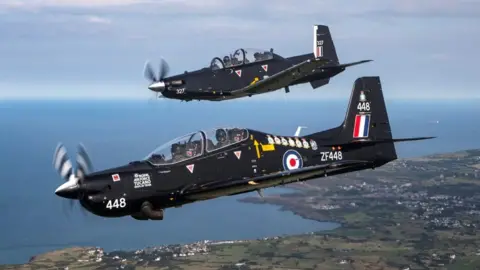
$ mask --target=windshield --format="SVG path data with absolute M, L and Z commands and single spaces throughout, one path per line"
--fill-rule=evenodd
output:
M 210 152 L 235 144 L 239 143 L 248 139 L 249 134 L 247 129 L 233 127 L 231 128 L 214 128 L 203 132 L 199 131 L 182 136 L 172 140 L 158 147 L 146 157 L 143 159 L 154 165 L 164 165 L 177 163 L 197 157 L 201 156 L 203 153 L 204 141 L 206 141 L 206 151 Z
M 157 148 L 145 158 L 147 161 L 154 165 L 158 165 L 171 164 L 180 162 L 202 155 L 203 151 L 203 134 L 200 132 L 197 132 L 189 134 L 177 138 L 169 142 L 162 145 Z
M 210 64 L 211 69 L 214 70 L 232 67 L 250 63 L 254 62 L 258 62 L 271 59 L 273 58 L 273 52 L 269 51 L 257 49 L 241 49 L 234 50 L 234 52 L 224 55 L 218 56 L 213 58 Z

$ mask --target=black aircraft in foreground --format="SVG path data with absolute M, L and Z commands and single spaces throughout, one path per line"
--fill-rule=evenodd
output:
M 54 192 L 59 196 L 79 201 L 84 208 L 96 215 L 106 217 L 120 217 L 129 215 L 138 220 L 162 220 L 164 216 L 164 209 L 227 195 L 232 195 L 254 191 L 258 191 L 261 196 L 261 189 L 295 182 L 366 169 L 375 169 L 397 158 L 394 142 L 429 139 L 435 137 L 424 137 L 393 139 L 379 77 L 362 77 L 355 81 L 346 115 L 342 124 L 334 128 L 304 136 L 282 136 L 244 128 L 219 128 L 211 130 L 195 132 L 175 139 L 159 147 L 144 159 L 132 162 L 126 165 L 91 173 L 91 163 L 83 147 L 80 147 L 76 162 L 76 173 L 74 173 L 64 146 L 60 144 L 55 153 L 54 164 L 57 171 L 67 181 Z
M 166 98 L 184 100 L 182 101 L 201 100 L 219 101 L 238 98 L 275 91 L 284 87 L 288 94 L 290 86 L 309 82 L 314 89 L 328 84 L 331 78 L 344 71 L 347 67 L 373 61 L 367 60 L 344 64 L 340 64 L 328 26 L 322 25 L 314 25 L 313 40 L 313 53 L 304 54 L 285 58 L 273 52 L 273 48 L 268 51 L 252 49 L 238 49 L 233 53 L 220 57 L 213 57 L 209 67 L 168 77 L 168 65 L 162 58 L 158 77 L 148 62 L 144 70 L 145 77 L 150 81 L 149 89 Z

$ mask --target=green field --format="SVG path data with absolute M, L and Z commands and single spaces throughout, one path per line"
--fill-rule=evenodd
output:
M 198 253 L 180 257 L 176 251 L 155 251 L 136 254 L 132 251 L 99 255 L 84 247 L 65 249 L 37 256 L 31 263 L 23 265 L 3 265 L 0 269 L 62 269 L 67 266 L 71 269 L 115 269 L 121 266 L 125 269 L 269 269 L 403 269 L 408 266 L 412 269 L 480 269 L 480 238 L 477 233 L 480 222 L 480 171 L 480 150 L 465 151 L 406 160 L 399 160 L 376 170 L 311 181 L 304 185 L 297 185 L 298 194 L 263 198 L 268 203 L 275 204 L 306 218 L 322 221 L 326 220 L 340 222 L 343 227 L 330 231 L 229 244 L 206 245 L 207 253 Z M 256 203 L 262 202 L 256 196 L 241 201 Z M 322 209 L 320 205 L 338 205 L 338 209 Z

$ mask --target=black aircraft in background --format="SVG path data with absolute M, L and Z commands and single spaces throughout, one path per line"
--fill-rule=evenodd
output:
M 129 216 L 141 220 L 162 220 L 164 216 L 164 209 L 204 200 L 212 199 L 222 196 L 257 191 L 261 194 L 262 189 L 316 178 L 379 167 L 397 158 L 394 142 L 429 139 L 435 137 L 425 137 L 393 139 L 379 77 L 362 77 L 355 81 L 345 118 L 342 124 L 334 128 L 303 136 L 283 136 L 245 128 L 219 128 L 191 133 L 173 140 L 159 147 L 145 158 L 122 166 L 91 173 L 91 163 L 83 147 L 79 149 L 75 174 L 64 146 L 60 144 L 54 155 L 54 164 L 57 171 L 66 181 L 55 192 L 58 196 L 79 201 L 84 208 L 96 215 L 106 217 L 116 217 Z M 316 117 L 323 117 L 319 109 Z
M 328 26 L 322 25 L 314 25 L 313 40 L 313 53 L 304 54 L 285 58 L 277 54 L 273 53 L 273 49 L 266 51 L 251 49 L 239 49 L 228 55 L 213 58 L 209 67 L 168 77 L 167 76 L 169 68 L 165 60 L 161 59 L 160 69 L 157 76 L 148 61 L 144 70 L 145 77 L 150 81 L 149 89 L 166 98 L 184 100 L 182 101 L 201 100 L 219 101 L 238 98 L 275 91 L 284 87 L 288 94 L 290 86 L 309 82 L 314 89 L 328 84 L 331 78 L 344 71 L 347 67 L 373 61 L 367 60 L 344 64 L 339 63 L 335 47 Z

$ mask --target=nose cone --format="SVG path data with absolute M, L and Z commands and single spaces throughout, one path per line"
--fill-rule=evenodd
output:
M 148 88 L 153 91 L 158 92 L 160 92 L 164 90 L 165 88 L 165 83 L 161 81 L 160 82 L 156 82 L 151 84 Z
M 55 192 L 56 195 L 64 198 L 73 199 L 77 199 L 78 197 L 79 192 L 80 188 L 78 184 L 74 182 L 70 181 L 68 181 L 63 184 L 56 189 Z

